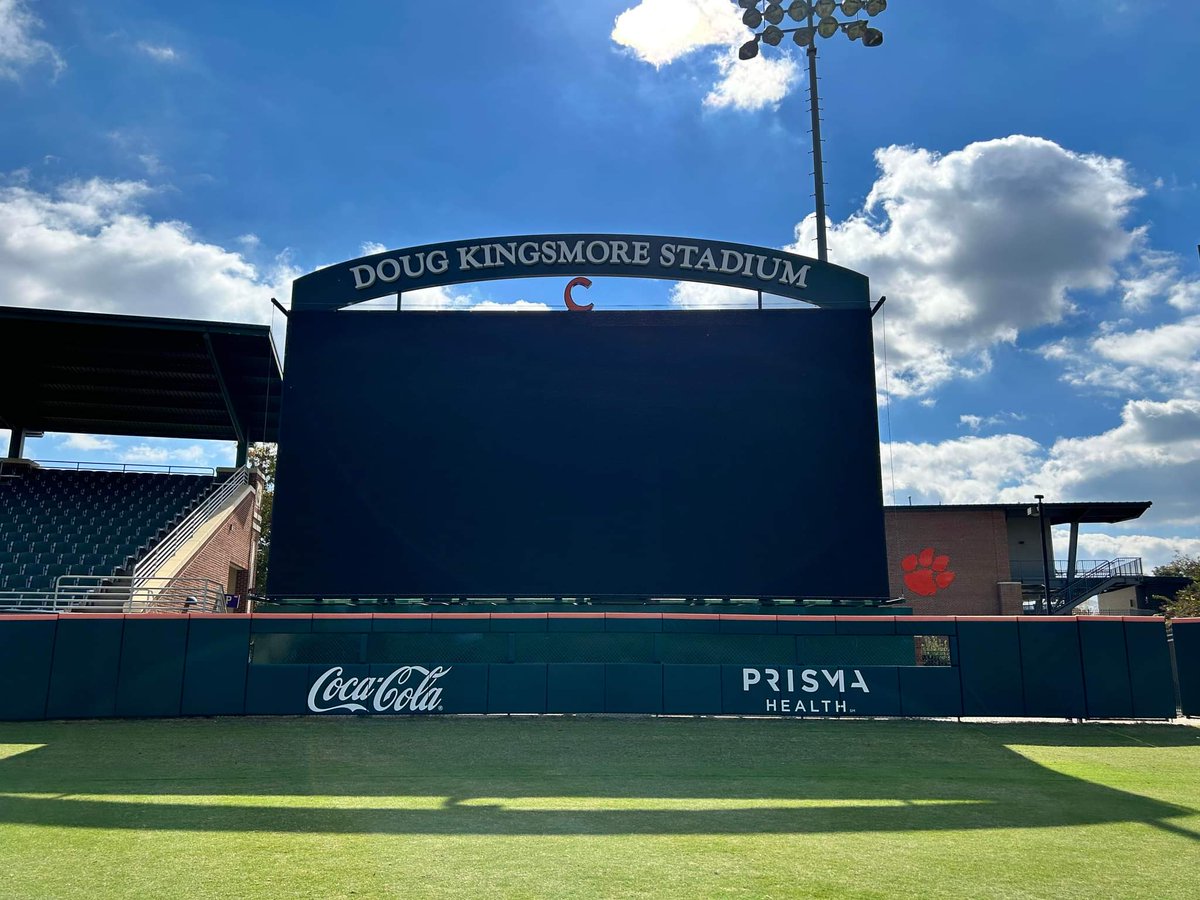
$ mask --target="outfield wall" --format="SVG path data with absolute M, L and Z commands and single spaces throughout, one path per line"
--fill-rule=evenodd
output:
M 454 613 L 287 615 L 149 615 L 89 614 L 0 616 L 0 720 L 235 715 L 450 713 L 596 713 L 863 716 L 1017 716 L 1093 718 L 1170 718 L 1176 716 L 1176 692 L 1165 627 L 1160 619 L 1104 617 L 781 616 L 611 613 Z M 1184 713 L 1200 714 L 1200 619 L 1175 623 Z

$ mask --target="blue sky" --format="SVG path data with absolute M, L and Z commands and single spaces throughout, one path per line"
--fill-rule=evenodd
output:
M 730 0 L 420 4 L 404 2 L 190 4 L 0 1 L 0 275 L 9 304 L 246 321 L 271 322 L 270 295 L 286 300 L 292 277 L 370 249 L 510 233 L 601 231 L 693 235 L 814 252 L 804 61 L 786 42 L 749 64 L 734 61 L 734 48 L 749 36 Z M 869 274 L 874 292 L 890 297 L 877 326 L 885 490 L 900 503 L 1022 501 L 1039 491 L 1054 499 L 1151 499 L 1154 508 L 1135 524 L 1090 528 L 1080 552 L 1087 556 L 1143 555 L 1151 564 L 1200 549 L 1200 266 L 1196 256 L 1198 184 L 1195 55 L 1200 9 L 1179 3 L 896 3 L 877 18 L 886 43 L 874 50 L 838 37 L 819 43 L 832 260 Z M 52 435 L 28 444 L 35 456 L 206 465 L 232 461 L 230 445 Z M 748 299 L 723 289 L 600 280 L 585 296 L 599 307 L 729 305 Z M 521 300 L 558 307 L 561 284 L 526 281 L 429 292 L 415 302 L 442 308 Z

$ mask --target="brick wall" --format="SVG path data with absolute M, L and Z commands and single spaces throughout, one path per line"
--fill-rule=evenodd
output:
M 893 597 L 904 596 L 916 614 L 939 615 L 990 615 L 1014 613 L 1010 588 L 1005 590 L 1005 604 L 1001 602 L 1000 582 L 1010 582 L 1010 573 L 1006 518 L 1002 510 L 943 509 L 887 507 L 885 514 L 890 589 Z M 902 561 L 910 554 L 920 554 L 924 548 L 933 548 L 936 556 L 949 556 L 947 570 L 955 574 L 953 582 L 930 596 L 921 596 L 905 583 Z
M 230 564 L 246 570 L 247 574 L 235 588 L 244 591 L 252 571 L 255 549 L 258 537 L 255 521 L 257 493 L 250 493 L 229 513 L 210 539 L 203 545 L 179 573 L 179 577 L 205 579 L 215 582 L 223 587 L 227 586 Z

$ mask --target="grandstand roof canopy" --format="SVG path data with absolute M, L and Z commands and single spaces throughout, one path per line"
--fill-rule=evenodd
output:
M 1137 519 L 1152 505 L 1152 501 L 1099 501 L 1095 502 L 1045 502 L 1044 507 L 1047 519 L 1053 524 L 1084 523 L 1105 523 L 1109 524 Z M 1026 503 L 986 504 L 963 504 L 913 505 L 892 507 L 899 509 L 948 510 L 954 509 L 1001 510 L 1008 516 L 1026 516 L 1030 507 L 1036 507 L 1037 501 L 1032 499 Z
M 0 355 L 17 364 L 9 367 L 0 390 L 0 427 L 42 431 L 257 442 L 277 440 L 282 372 L 268 326 L 4 307 L 0 307 Z

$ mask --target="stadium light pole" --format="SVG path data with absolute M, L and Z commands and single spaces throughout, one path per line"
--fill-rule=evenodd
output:
M 1044 495 L 1038 494 L 1034 496 L 1037 501 L 1037 511 L 1041 541 L 1041 545 L 1044 581 L 1044 588 L 1043 595 L 1046 615 L 1051 615 L 1050 587 L 1050 570 L 1047 543 L 1044 507 Z
M 739 59 L 748 60 L 758 56 L 760 42 L 776 47 L 786 34 L 792 34 L 795 44 L 806 47 L 813 154 L 818 255 L 820 261 L 827 261 L 828 256 L 819 104 L 816 63 L 816 37 L 829 38 L 841 31 L 852 41 L 861 40 L 864 46 L 877 47 L 883 43 L 883 33 L 864 20 L 839 21 L 833 14 L 839 10 L 846 16 L 855 16 L 864 11 L 869 18 L 881 13 L 887 8 L 887 0 L 817 0 L 811 3 L 804 0 L 793 0 L 787 5 L 786 15 L 796 22 L 805 21 L 803 26 L 779 28 L 785 16 L 784 0 L 737 0 L 744 10 L 742 22 L 753 30 L 767 23 L 761 32 L 756 31 L 753 39 L 740 46 Z

